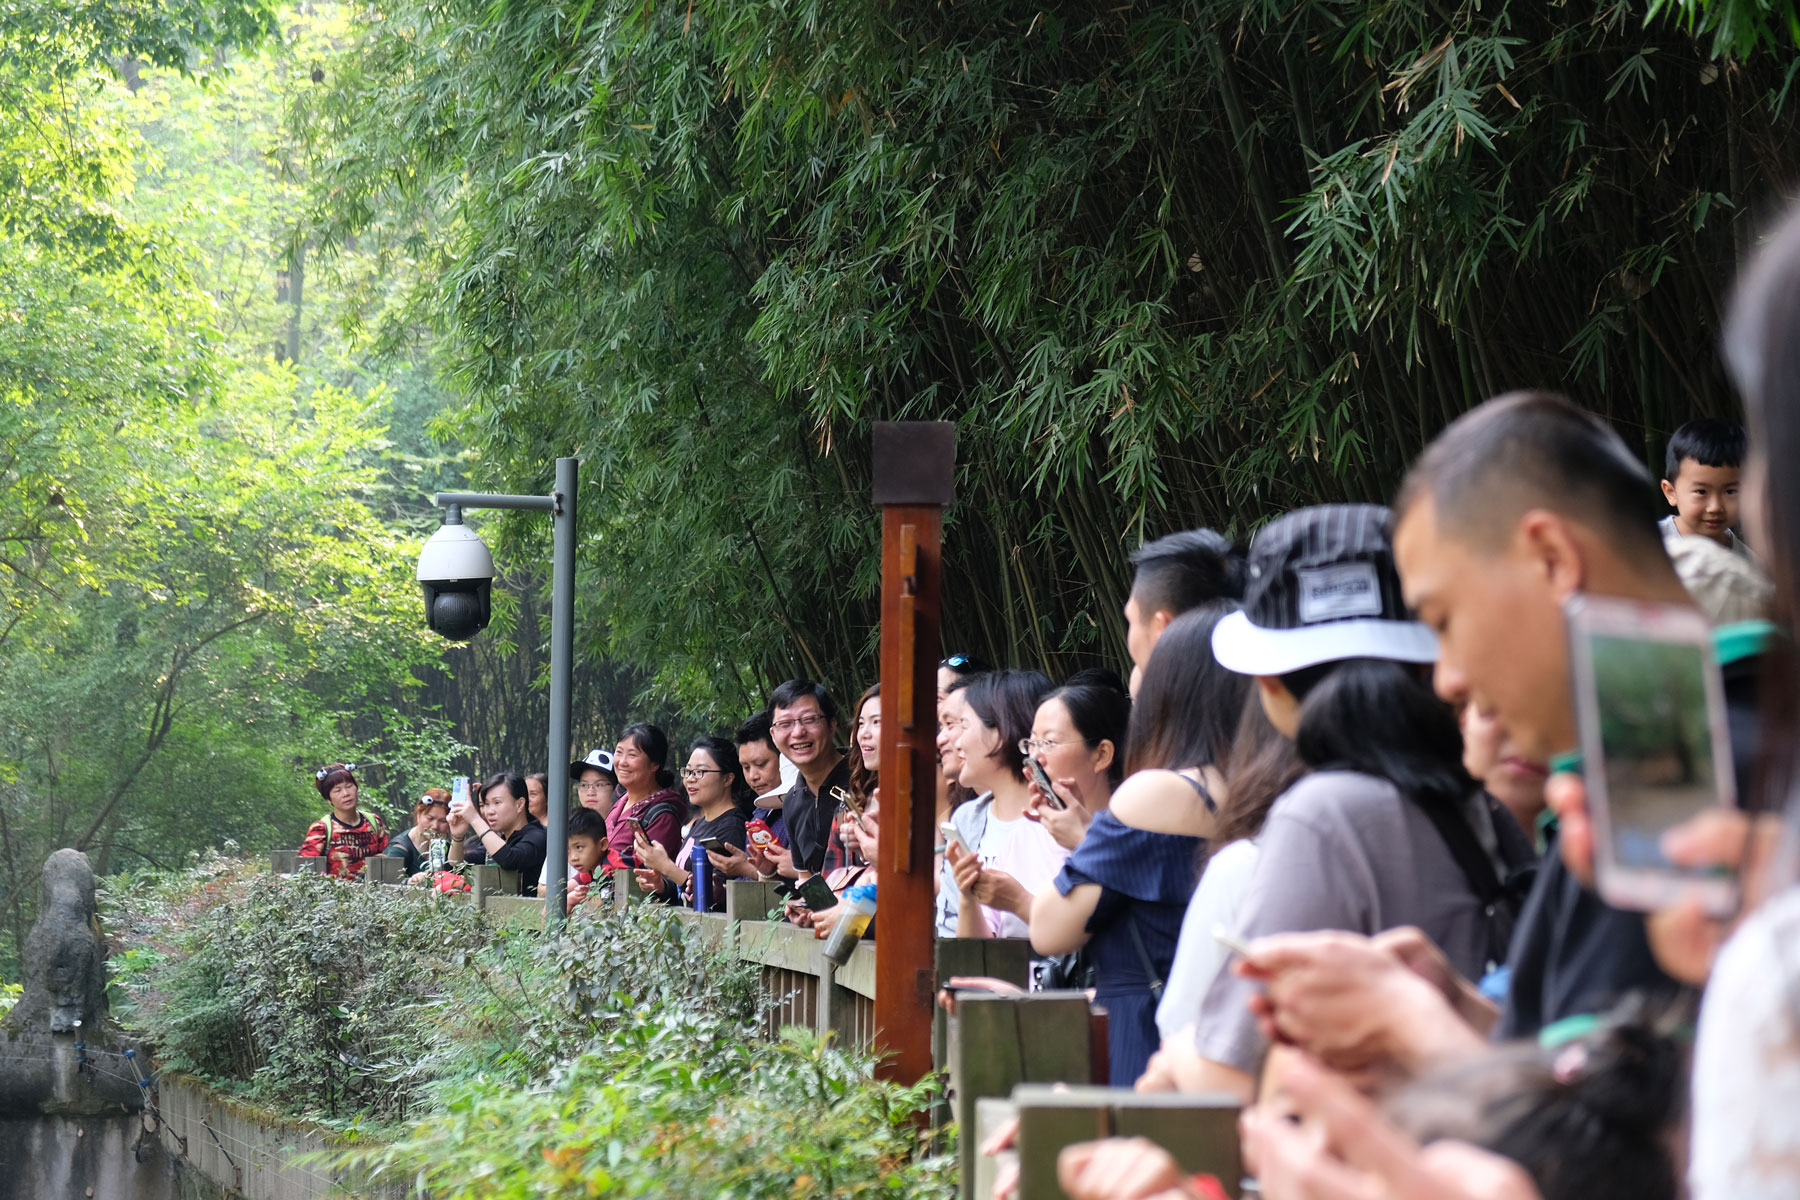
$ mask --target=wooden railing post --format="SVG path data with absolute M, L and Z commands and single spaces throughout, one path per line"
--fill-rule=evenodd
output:
M 881 674 L 883 713 L 879 754 L 881 790 L 875 1025 L 879 1075 L 903 1083 L 915 1083 L 932 1069 L 931 1031 L 936 985 L 934 966 L 934 847 L 936 843 L 936 674 L 940 651 L 941 534 L 943 511 L 954 499 L 955 425 L 948 422 L 875 422 L 873 433 L 873 502 L 883 510 L 881 610 Z

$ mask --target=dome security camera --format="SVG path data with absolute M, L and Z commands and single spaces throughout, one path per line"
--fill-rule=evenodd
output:
M 416 573 L 424 594 L 428 628 L 448 640 L 461 642 L 473 638 L 489 624 L 491 589 L 494 567 L 490 551 L 477 534 L 462 523 L 460 510 L 452 505 L 446 512 L 442 526 L 424 545 Z

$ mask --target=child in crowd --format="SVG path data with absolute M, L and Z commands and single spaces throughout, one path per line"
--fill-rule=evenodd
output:
M 1750 551 L 1734 531 L 1738 522 L 1740 479 L 1746 451 L 1746 435 L 1742 426 L 1721 419 L 1709 418 L 1687 422 L 1673 434 L 1667 448 L 1662 493 L 1675 512 L 1658 523 L 1665 539 L 1680 537 L 1705 537 L 1749 559 Z
M 594 885 L 607 851 L 605 819 L 597 812 L 587 807 L 576 807 L 567 814 L 567 852 L 569 876 L 566 909 L 569 913 L 592 896 L 598 898 L 599 892 Z

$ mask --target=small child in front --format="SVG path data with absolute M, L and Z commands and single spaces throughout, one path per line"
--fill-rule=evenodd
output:
M 1746 451 L 1746 433 L 1741 425 L 1720 419 L 1710 418 L 1687 422 L 1677 430 L 1668 443 L 1662 488 L 1666 501 L 1676 511 L 1659 523 L 1665 539 L 1675 536 L 1706 537 L 1750 560 L 1754 556 L 1733 530 L 1738 521 L 1740 478 Z
M 567 817 L 567 832 L 569 885 L 565 911 L 570 912 L 589 898 L 593 883 L 607 850 L 605 820 L 597 811 L 579 805 L 569 811 Z

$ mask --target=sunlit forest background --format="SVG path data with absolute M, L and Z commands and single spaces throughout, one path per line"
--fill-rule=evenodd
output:
M 874 677 L 877 522 L 868 501 L 870 421 L 943 418 L 959 424 L 959 497 L 948 524 L 947 648 L 1061 673 L 1096 662 L 1122 668 L 1127 552 L 1143 539 L 1202 523 L 1245 537 L 1272 512 L 1319 500 L 1387 498 L 1407 460 L 1443 423 L 1488 395 L 1522 385 L 1560 387 L 1611 418 L 1653 463 L 1682 419 L 1735 411 L 1714 346 L 1734 267 L 1791 187 L 1797 152 L 1793 6 L 1756 3 L 1145 0 L 1119 5 L 780 0 L 399 0 L 381 5 L 225 0 L 42 0 L 0 7 L 0 922 L 0 962 L 22 939 L 46 851 L 78 845 L 104 870 L 178 864 L 203 847 L 292 845 L 317 808 L 313 768 L 348 759 L 389 812 L 452 771 L 543 767 L 547 527 L 527 516 L 484 519 L 505 571 L 494 628 L 463 648 L 427 636 L 411 569 L 441 487 L 546 492 L 557 454 L 583 458 L 576 739 L 608 745 L 629 716 L 657 719 L 681 735 L 730 727 L 779 679 L 808 673 L 851 695 Z

